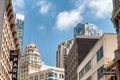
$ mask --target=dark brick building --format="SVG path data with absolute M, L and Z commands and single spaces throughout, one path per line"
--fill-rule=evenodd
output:
M 82 61 L 86 56 L 88 53 L 92 48 L 98 40 L 100 38 L 96 37 L 98 38 L 94 37 L 82 37 L 80 38 L 75 38 L 74 44 L 73 45 L 67 57 L 65 64 L 65 80 L 77 80 L 77 71 L 78 67 Z

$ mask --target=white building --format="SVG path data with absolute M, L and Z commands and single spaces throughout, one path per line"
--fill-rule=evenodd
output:
M 113 62 L 114 56 L 114 52 L 117 48 L 117 35 L 115 34 L 104 34 L 97 42 L 93 47 L 88 54 L 83 60 L 81 64 L 79 66 L 77 72 L 78 76 L 78 80 L 109 80 L 105 78 L 107 77 L 103 75 L 101 69 L 103 67 L 105 68 L 112 60 Z
M 60 68 L 62 69 L 59 68 L 47 66 L 42 66 L 41 70 L 38 72 L 29 74 L 29 80 L 64 80 L 64 69 Z
M 52 67 L 44 65 L 44 64 L 41 60 L 39 51 L 36 45 L 34 44 L 30 44 L 26 46 L 25 51 L 25 52 L 22 57 L 21 72 L 21 80 L 47 80 L 45 79 L 50 80 L 54 80 L 52 79 L 56 80 L 54 79 L 59 80 L 64 80 L 64 69 Z

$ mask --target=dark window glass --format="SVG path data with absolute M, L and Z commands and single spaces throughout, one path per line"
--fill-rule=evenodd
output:
M 97 61 L 99 61 L 103 56 L 103 47 L 102 47 L 98 50 L 97 55 Z
M 98 69 L 97 72 L 98 80 L 100 80 L 103 76 L 102 71 L 102 67 Z

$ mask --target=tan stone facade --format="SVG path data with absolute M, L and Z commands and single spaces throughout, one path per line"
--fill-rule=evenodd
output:
M 71 40 L 67 40 L 67 41 L 61 43 L 58 47 L 58 49 L 56 53 L 56 67 L 60 68 L 64 68 L 64 63 L 69 52 L 73 44 L 74 40 L 72 38 Z
M 0 11 L 1 9 L 0 14 L 0 80 L 12 80 L 12 77 L 10 73 L 8 72 L 12 71 L 12 61 L 11 63 L 9 59 L 10 57 L 10 50 L 19 50 L 20 53 L 20 45 L 18 36 L 16 28 L 15 18 L 13 10 L 12 1 L 10 0 L 0 0 Z M 19 52 L 19 56 L 20 58 L 20 54 Z
M 110 80 L 110 77 L 113 75 L 103 75 L 102 72 L 102 68 L 107 68 L 111 66 L 107 66 L 113 61 L 114 57 L 114 52 L 117 48 L 117 40 L 116 36 L 118 35 L 114 34 L 104 34 L 97 42 L 89 52 L 86 57 L 82 60 L 82 62 L 79 66 L 77 71 L 78 79 L 76 80 Z M 115 66 L 111 67 L 111 68 L 115 69 Z
M 29 75 L 30 73 L 34 73 L 39 71 L 42 65 L 41 59 L 40 58 L 40 54 L 36 45 L 32 44 L 30 44 L 26 46 L 25 51 L 23 55 L 21 61 L 22 59 L 21 66 L 21 80 L 29 80 Z
M 118 47 L 115 52 L 115 59 L 114 60 L 117 66 L 117 68 L 116 68 L 118 72 L 118 79 L 120 80 L 120 0 L 113 0 L 113 9 L 112 16 L 111 20 L 114 25 L 115 28 L 117 33 L 117 37 Z

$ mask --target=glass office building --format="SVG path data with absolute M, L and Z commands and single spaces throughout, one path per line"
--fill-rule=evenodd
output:
M 84 36 L 101 36 L 103 34 L 101 29 L 98 28 L 95 24 L 87 23 L 83 24 L 79 23 L 74 29 L 74 37 L 81 36 L 81 35 Z
M 21 50 L 24 50 L 22 49 L 23 47 L 23 37 L 24 23 L 24 15 L 20 14 L 16 14 L 16 22 L 17 30 L 19 38 Z M 17 63 L 19 63 L 18 66 L 18 80 L 20 80 L 20 70 L 21 58 L 20 61 Z
M 20 14 L 16 14 L 16 23 L 18 32 L 20 44 L 21 44 L 21 49 L 22 51 L 23 41 L 23 36 L 24 24 L 24 15 Z

